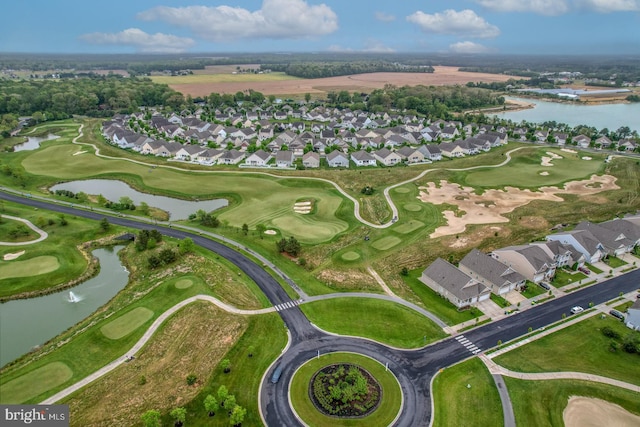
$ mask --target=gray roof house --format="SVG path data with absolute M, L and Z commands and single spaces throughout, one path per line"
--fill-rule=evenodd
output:
M 626 235 L 620 231 L 615 231 L 597 224 L 587 221 L 583 221 L 576 226 L 573 230 L 587 230 L 603 245 L 607 253 L 607 254 L 619 257 L 625 253 L 631 252 L 636 242 L 626 237 Z
M 472 278 L 445 260 L 438 258 L 428 267 L 423 272 L 419 280 L 437 293 L 443 296 L 457 307 L 460 308 L 471 306 L 490 297 L 490 290 L 485 286 Z
M 460 262 L 458 268 L 469 276 L 486 286 L 490 288 L 493 293 L 500 295 L 522 287 L 526 281 L 525 277 L 511 268 L 477 249 L 472 249 Z
M 556 267 L 570 267 L 577 263 L 580 266 L 584 265 L 585 259 L 583 254 L 570 244 L 565 244 L 558 241 L 550 240 L 546 240 L 548 241 L 534 242 L 530 244 L 536 245 L 543 249 L 556 263 Z
M 309 151 L 302 156 L 302 164 L 307 168 L 318 168 L 320 165 L 320 157 L 318 153 L 311 151 Z
M 245 158 L 246 153 L 233 149 L 232 150 L 226 151 L 218 158 L 218 164 L 236 164 Z
M 335 150 L 330 153 L 326 155 L 326 157 L 329 167 L 349 167 L 349 159 L 347 155 L 343 152 L 338 150 Z
M 494 250 L 490 255 L 495 259 L 512 268 L 527 279 L 535 283 L 539 283 L 546 280 L 550 280 L 555 276 L 556 264 L 550 256 L 541 248 L 535 245 L 522 245 L 520 246 L 512 246 Z
M 617 235 L 623 235 L 632 241 L 634 245 L 640 245 L 640 216 L 632 217 L 618 218 L 598 224 L 603 228 L 605 228 Z
M 259 149 L 247 157 L 244 163 L 246 165 L 262 167 L 266 166 L 272 158 L 272 154 L 261 149 Z
M 409 164 L 416 163 L 421 163 L 425 161 L 425 156 L 419 149 L 410 147 L 407 146 L 400 148 L 397 152 L 398 155 Z
M 280 168 L 285 168 L 292 167 L 294 159 L 294 152 L 287 150 L 281 150 L 276 153 L 276 166 Z
M 351 154 L 351 158 L 357 166 L 376 166 L 376 159 L 369 153 L 365 151 L 361 150 Z
M 587 263 L 594 263 L 599 261 L 605 255 L 606 250 L 602 244 L 589 230 L 573 230 L 560 232 L 545 236 L 547 240 L 554 240 L 559 241 L 564 244 L 569 244 L 582 253 Z
M 378 160 L 382 164 L 386 166 L 392 166 L 402 162 L 402 157 L 398 154 L 392 151 L 387 148 L 383 148 L 378 150 L 373 153 L 374 158 Z
M 627 326 L 633 329 L 640 331 L 640 299 L 637 299 L 634 304 L 629 307 L 627 313 L 626 322 Z

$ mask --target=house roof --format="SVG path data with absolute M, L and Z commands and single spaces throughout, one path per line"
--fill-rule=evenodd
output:
M 326 155 L 327 161 L 334 161 L 336 158 L 341 157 L 346 161 L 348 161 L 347 155 L 344 153 L 338 150 L 335 150 Z
M 423 271 L 423 275 L 429 278 L 455 296 L 460 300 L 468 300 L 472 298 L 477 297 L 487 291 L 486 287 L 473 279 L 463 272 L 451 264 L 441 258 L 437 258 L 429 267 Z
M 574 230 L 588 230 L 605 248 L 613 250 L 619 249 L 621 247 L 631 246 L 634 242 L 629 239 L 621 232 L 613 231 L 598 224 L 592 223 L 588 221 L 583 221 L 576 226 Z
M 351 154 L 351 155 L 355 160 L 360 161 L 373 161 L 375 160 L 373 156 L 369 153 L 363 150 L 361 150 Z
M 554 264 L 553 260 L 543 249 L 536 245 L 522 245 L 518 246 L 511 246 L 495 250 L 494 252 L 509 251 L 513 251 L 518 253 L 526 259 L 529 264 L 533 267 L 536 272 L 545 271 Z
M 518 283 L 525 280 L 524 276 L 497 260 L 477 249 L 473 249 L 460 261 L 460 265 L 464 266 L 478 275 L 492 283 L 497 285 L 501 285 L 505 283 Z

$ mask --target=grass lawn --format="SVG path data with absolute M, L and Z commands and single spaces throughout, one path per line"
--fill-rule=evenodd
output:
M 369 338 L 382 343 L 401 348 L 417 348 L 447 336 L 439 327 L 426 317 L 402 305 L 388 301 L 366 298 L 336 298 L 303 304 L 299 306 L 312 323 L 325 330 L 334 333 Z
M 597 267 L 591 264 L 587 263 L 586 262 L 586 267 L 591 271 L 597 274 L 599 274 L 603 273 L 603 271 Z
M 434 409 L 434 427 L 455 427 L 469 425 L 480 427 L 489 427 L 503 425 L 503 416 L 500 398 L 491 374 L 478 358 L 473 358 L 445 369 L 436 376 L 433 383 Z
M 15 404 L 24 402 L 50 389 L 58 386 L 64 383 L 73 376 L 73 372 L 68 365 L 62 362 L 51 362 L 9 382 L 4 382 L 0 383 L 0 395 L 3 404 Z
M 156 83 L 169 85 L 186 84 L 226 83 L 257 82 L 279 81 L 288 80 L 298 80 L 299 78 L 288 75 L 282 72 L 270 72 L 272 73 L 256 74 L 251 73 L 243 74 L 195 74 L 183 76 L 150 76 L 151 80 Z
M 138 307 L 112 320 L 100 329 L 104 336 L 110 339 L 115 340 L 122 338 L 147 322 L 154 314 L 152 311 L 144 307 Z
M 495 359 L 496 363 L 517 372 L 538 372 L 571 371 L 590 373 L 612 378 L 635 384 L 640 385 L 640 369 L 637 369 L 640 359 L 637 354 L 629 354 L 620 348 L 615 352 L 610 351 L 611 338 L 605 337 L 599 330 L 605 326 L 609 326 L 620 334 L 623 338 L 632 332 L 619 321 L 609 316 L 602 320 L 599 316 L 594 316 L 504 354 Z
M 587 178 L 593 174 L 601 173 L 604 169 L 603 155 L 588 153 L 595 160 L 587 161 L 581 159 L 582 155 L 563 152 L 558 149 L 546 147 L 542 148 L 529 147 L 511 154 L 512 161 L 503 167 L 473 171 L 466 174 L 466 178 L 464 184 L 484 188 L 502 188 L 506 186 L 513 186 L 521 188 L 535 188 L 554 185 L 558 186 L 568 181 Z M 547 156 L 547 151 L 556 153 L 564 158 L 553 160 L 554 167 L 541 167 L 542 156 Z M 547 176 L 539 175 L 542 171 L 548 172 Z
M 318 359 L 312 359 L 301 367 L 295 374 L 291 382 L 290 391 L 291 402 L 296 412 L 308 425 L 317 426 L 328 426 L 332 425 L 349 426 L 386 426 L 392 422 L 401 408 L 402 394 L 400 387 L 394 375 L 390 371 L 385 371 L 385 367 L 379 362 L 364 356 L 350 353 L 331 353 L 322 356 Z M 379 383 L 382 389 L 382 401 L 376 410 L 366 417 L 355 419 L 338 418 L 326 416 L 319 412 L 309 398 L 309 383 L 313 374 L 323 367 L 337 363 L 352 363 L 360 366 L 367 370 Z
M 532 298 L 536 296 L 541 295 L 548 291 L 545 290 L 545 289 L 538 285 L 532 282 L 528 281 L 527 280 L 526 289 L 521 292 L 521 293 L 526 299 Z
M 490 298 L 495 303 L 502 308 L 505 308 L 513 304 L 511 304 L 511 303 L 504 298 L 500 296 L 493 293 L 491 293 Z
M 575 283 L 587 278 L 587 277 L 584 273 L 577 271 L 575 272 L 564 269 L 557 269 L 554 277 L 550 284 L 558 288 L 565 286 L 569 284 Z
M 12 243 L 27 242 L 37 239 L 40 235 L 25 224 L 21 222 L 6 218 L 0 216 L 0 242 L 8 242 Z
M 624 266 L 628 264 L 628 263 L 621 259 L 617 257 L 610 256 L 607 260 L 606 263 L 612 268 L 616 268 Z
M 422 302 L 425 308 L 434 314 L 443 321 L 449 325 L 455 325 L 481 316 L 482 312 L 477 309 L 473 309 L 460 311 L 452 304 L 440 296 L 426 285 L 418 280 L 422 273 L 423 269 L 409 271 L 409 276 L 403 277 L 404 281 L 418 297 Z
M 0 265 L 0 280 L 13 278 L 14 279 L 34 276 L 38 276 L 55 271 L 60 267 L 60 264 L 55 256 L 49 255 L 42 255 L 30 259 L 16 260 Z
M 631 412 L 640 415 L 640 394 L 627 390 L 603 384 L 583 381 L 569 380 L 526 381 L 508 377 L 504 377 L 511 398 L 517 426 L 564 426 L 563 413 L 571 396 L 581 396 L 601 399 L 621 406 Z

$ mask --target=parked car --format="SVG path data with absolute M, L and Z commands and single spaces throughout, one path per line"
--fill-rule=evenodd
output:
M 591 271 L 588 268 L 584 267 L 578 267 L 578 270 L 582 272 L 587 275 L 590 275 Z
M 571 308 L 571 312 L 572 314 L 576 314 L 581 312 L 585 310 L 580 306 L 575 306 Z
M 625 319 L 625 317 L 624 313 L 614 309 L 613 309 L 609 311 L 609 314 L 617 318 L 622 321 L 626 320 Z
M 546 290 L 550 290 L 551 288 L 549 284 L 545 282 L 539 282 L 538 285 L 544 289 Z

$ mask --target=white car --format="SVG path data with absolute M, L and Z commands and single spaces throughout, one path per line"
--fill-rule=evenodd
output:
M 585 310 L 580 306 L 575 306 L 571 308 L 571 312 L 572 314 L 576 314 L 581 312 Z

